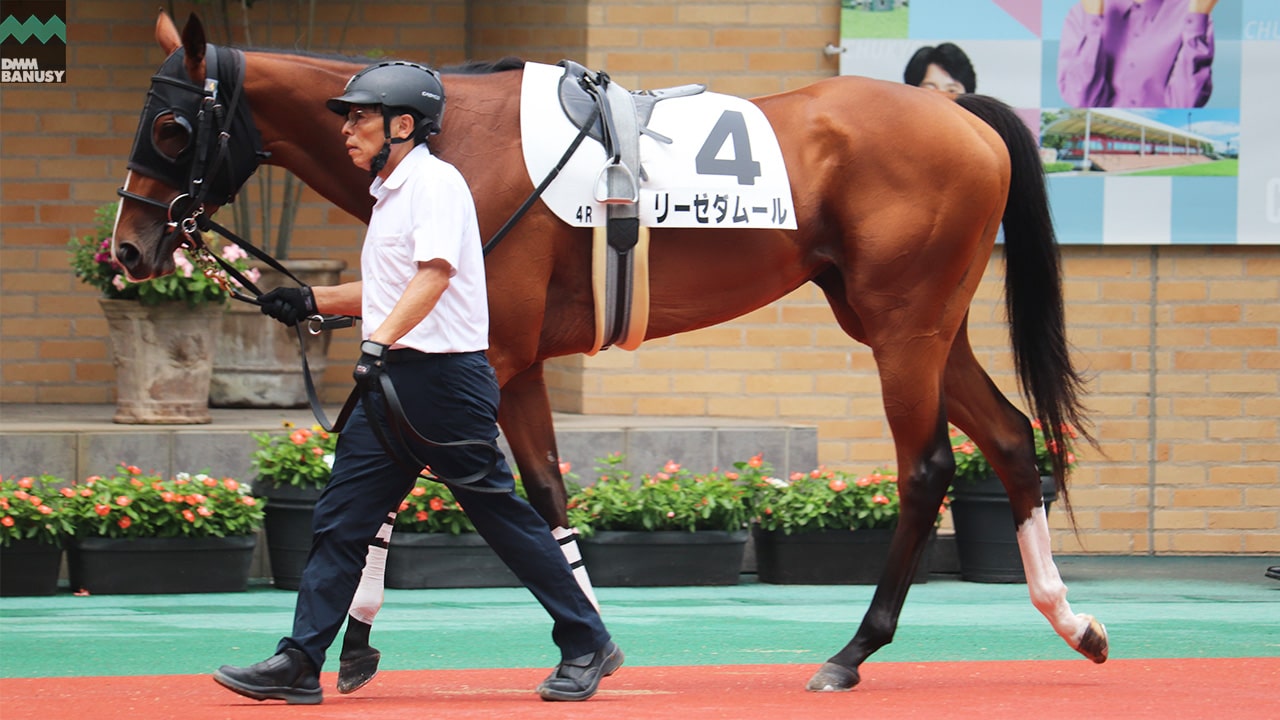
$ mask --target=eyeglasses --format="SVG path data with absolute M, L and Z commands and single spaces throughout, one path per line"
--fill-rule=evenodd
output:
M 352 126 L 352 127 L 360 125 L 366 118 L 373 117 L 378 117 L 382 114 L 376 110 L 359 108 L 353 108 L 347 113 L 343 127 Z

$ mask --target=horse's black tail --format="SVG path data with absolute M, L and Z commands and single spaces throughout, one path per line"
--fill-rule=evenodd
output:
M 1068 440 L 1074 427 L 1090 442 L 1094 442 L 1085 425 L 1085 412 L 1080 398 L 1085 381 L 1072 365 L 1066 337 L 1059 251 L 1049 207 L 1045 179 L 1037 144 L 1029 129 L 1007 104 L 988 96 L 964 94 L 956 102 L 991 126 L 1002 137 L 1011 157 L 1011 177 L 1009 195 L 1003 218 L 1006 269 L 1005 300 L 1015 365 L 1021 389 L 1029 399 L 1033 416 L 1039 419 L 1055 460 L 1054 473 L 1063 494 L 1063 505 L 1070 508 L 1065 495 Z

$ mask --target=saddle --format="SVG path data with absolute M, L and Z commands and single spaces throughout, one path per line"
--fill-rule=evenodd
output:
M 639 180 L 646 177 L 639 159 L 639 138 L 641 133 L 667 145 L 673 141 L 647 127 L 655 105 L 664 99 L 704 93 L 706 85 L 692 84 L 657 90 L 630 92 L 613 82 L 605 72 L 592 72 L 576 62 L 564 60 L 557 64 L 565 69 L 558 88 L 560 105 L 571 123 L 603 146 L 607 159 L 593 185 L 595 200 L 606 205 L 607 223 L 595 228 L 593 240 L 593 290 L 596 312 L 596 335 L 590 355 L 613 344 L 632 351 L 643 342 L 648 320 L 648 229 L 640 225 L 638 214 Z

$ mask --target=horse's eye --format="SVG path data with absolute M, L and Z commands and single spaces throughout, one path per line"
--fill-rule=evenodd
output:
M 170 161 L 176 161 L 181 154 L 187 149 L 191 141 L 192 133 L 190 123 L 183 117 L 172 112 L 164 112 L 157 116 L 153 123 L 152 140 L 153 146 L 160 155 Z

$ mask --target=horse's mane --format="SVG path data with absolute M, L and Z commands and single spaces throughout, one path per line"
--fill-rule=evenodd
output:
M 439 68 L 443 74 L 481 75 L 521 69 L 525 66 L 525 59 L 513 56 L 507 56 L 493 61 L 471 60 Z M 246 49 L 253 52 L 280 55 L 290 55 L 323 60 L 366 65 L 385 60 L 398 59 L 390 57 L 376 58 L 354 56 L 337 53 L 328 53 L 279 48 L 259 48 L 255 47 Z
M 497 60 L 488 61 L 469 60 L 459 64 L 447 66 L 440 68 L 441 72 L 451 74 L 481 75 L 521 69 L 525 66 L 525 59 L 513 56 L 507 56 Z

